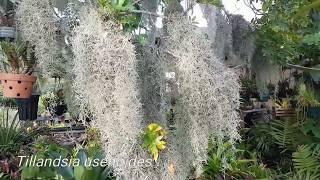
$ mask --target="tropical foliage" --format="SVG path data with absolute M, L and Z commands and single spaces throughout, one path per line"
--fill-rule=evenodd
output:
M 254 24 L 257 30 L 257 43 L 261 46 L 263 54 L 267 59 L 280 64 L 285 65 L 288 63 L 294 63 L 305 64 L 307 59 L 309 64 L 315 64 L 319 63 L 319 32 L 319 14 L 316 9 L 318 6 L 311 0 L 291 0 L 285 1 L 267 0 L 262 2 L 262 10 L 256 13 L 263 15 L 260 19 L 256 19 Z
M 131 31 L 137 28 L 139 24 L 141 19 L 141 14 L 134 11 L 139 9 L 139 7 L 136 1 L 130 0 L 98 0 L 99 5 L 102 10 L 102 12 L 106 14 L 110 18 L 114 19 L 119 23 L 122 25 L 123 29 L 127 31 Z
M 310 178 L 311 179 L 319 179 L 320 177 L 320 158 L 319 154 L 320 152 L 316 150 L 313 150 L 312 147 L 311 147 L 307 145 L 303 145 L 298 147 L 296 152 L 293 153 L 293 159 L 294 167 L 296 170 L 298 174 L 307 174 Z
M 239 179 L 253 178 L 256 179 L 267 179 L 272 177 L 271 171 L 264 166 L 257 158 L 256 152 L 252 151 L 248 151 L 244 145 L 240 143 L 236 149 L 231 143 L 227 141 L 223 142 L 216 141 L 212 141 L 209 145 L 209 158 L 204 168 L 204 179 L 216 179 L 220 177 L 225 177 Z
M 22 179 L 33 179 L 37 178 L 52 179 L 58 178 L 59 179 L 82 180 L 90 179 L 97 180 L 107 180 L 112 179 L 112 170 L 108 166 L 107 162 L 105 160 L 104 165 L 105 166 L 93 165 L 92 161 L 95 159 L 95 161 L 102 161 L 104 157 L 103 157 L 101 149 L 100 149 L 99 153 L 94 154 L 93 156 L 89 156 L 87 149 L 74 149 L 66 148 L 54 143 L 40 142 L 35 145 L 36 153 L 32 155 L 38 159 L 34 160 L 37 162 L 41 159 L 51 159 L 53 163 L 54 159 L 63 159 L 68 158 L 68 165 L 59 164 L 58 166 L 51 164 L 46 164 L 46 166 L 38 166 L 28 164 L 24 164 L 21 176 Z

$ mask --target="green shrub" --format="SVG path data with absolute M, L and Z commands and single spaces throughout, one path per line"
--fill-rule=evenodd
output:
M 23 143 L 24 139 L 23 131 L 19 128 L 18 113 L 16 113 L 14 117 L 11 120 L 9 113 L 10 113 L 8 108 L 0 113 L 0 155 L 7 155 L 9 154 L 18 152 L 22 143 Z
M 107 165 L 106 167 L 98 166 L 86 166 L 85 160 L 92 159 L 97 159 L 101 160 L 103 157 L 102 151 L 99 151 L 90 149 L 90 153 L 97 152 L 94 154 L 90 154 L 87 149 L 79 148 L 70 149 L 66 148 L 54 143 L 49 142 L 45 139 L 40 139 L 40 141 L 34 145 L 36 153 L 33 155 L 38 159 L 53 159 L 52 160 L 59 158 L 63 159 L 66 158 L 72 162 L 70 165 L 64 166 L 60 166 L 56 167 L 48 165 L 41 167 L 34 166 L 30 166 L 30 164 L 24 164 L 22 171 L 21 178 L 22 180 L 35 179 L 57 179 L 80 180 L 107 180 L 112 179 L 111 169 Z M 76 158 L 79 162 L 73 167 Z M 100 150 L 102 148 L 97 148 Z
M 269 179 L 272 175 L 271 170 L 267 169 L 263 164 L 258 161 L 257 156 L 255 152 L 249 151 L 245 148 L 244 144 L 238 144 L 238 147 L 236 147 L 228 141 L 225 142 L 220 141 L 209 143 L 209 158 L 204 168 L 204 179 L 217 179 L 218 177 L 225 176 L 237 179 L 243 179 L 251 177 L 257 179 Z

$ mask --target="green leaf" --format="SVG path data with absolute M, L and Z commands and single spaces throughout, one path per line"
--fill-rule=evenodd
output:
M 271 128 L 270 135 L 275 139 L 277 144 L 281 146 L 279 147 L 286 149 L 286 148 L 290 148 L 293 146 L 294 142 L 292 134 L 293 134 L 294 130 L 294 129 L 290 123 L 290 120 L 275 120 L 270 123 L 271 124 Z
M 85 166 L 85 163 L 88 157 L 87 155 L 87 151 L 84 149 L 80 149 L 77 154 L 77 158 L 80 160 L 80 164 L 81 166 Z
M 198 3 L 209 4 L 210 4 L 217 7 L 223 7 L 223 4 L 221 0 L 197 0 Z
M 316 9 L 320 8 L 320 0 L 316 0 L 310 4 L 304 6 L 299 9 L 296 15 L 296 17 L 303 16 L 303 15 L 307 15 L 312 9 Z
M 26 179 L 30 179 L 36 177 L 37 173 L 39 172 L 39 168 L 37 167 L 25 167 L 27 166 L 23 167 L 22 173 L 21 174 L 21 178 L 22 180 Z
M 307 119 L 305 123 L 301 129 L 304 134 L 307 135 L 308 133 L 312 133 L 315 137 L 320 138 L 320 130 L 319 132 L 320 126 L 320 122 L 317 121 L 312 119 Z
M 108 167 L 107 167 L 103 168 L 103 169 L 98 180 L 104 180 L 108 179 L 111 175 L 112 170 Z
M 297 173 L 305 174 L 303 173 L 312 174 L 313 176 L 317 176 L 315 177 L 320 178 L 320 160 L 319 156 L 315 156 L 313 153 L 313 151 L 310 146 L 304 145 L 300 146 L 299 146 L 296 152 L 294 152 L 292 156 L 293 156 L 294 168 L 299 172 Z
M 269 0 L 266 0 L 268 1 L 264 1 L 266 2 L 262 4 L 262 9 L 265 13 L 267 11 L 272 4 L 273 1 Z
M 304 37 L 303 42 L 309 45 L 318 45 L 319 47 L 320 43 L 320 32 L 318 32 L 313 34 L 309 34 L 305 36 Z
M 56 169 L 57 173 L 61 175 L 64 179 L 70 179 L 74 178 L 74 173 L 73 168 L 69 166 L 63 167 L 59 166 L 61 167 L 56 167 Z
M 74 167 L 74 176 L 76 180 L 85 180 L 84 177 L 85 168 L 82 166 L 78 166 Z
M 145 46 L 147 43 L 147 39 L 148 35 L 146 34 L 142 34 L 138 36 L 138 40 L 140 45 Z

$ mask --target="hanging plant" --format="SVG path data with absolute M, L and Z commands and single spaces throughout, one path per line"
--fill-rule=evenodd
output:
M 168 19 L 167 24 L 168 36 L 162 52 L 168 54 L 171 63 L 174 67 L 177 79 L 178 90 L 177 102 L 175 106 L 175 118 L 176 136 L 171 140 L 174 147 L 173 152 L 171 155 L 175 162 L 178 171 L 177 177 L 182 178 L 187 176 L 191 170 L 185 167 L 186 163 L 192 165 L 196 171 L 195 174 L 198 175 L 202 172 L 202 164 L 207 158 L 207 146 L 209 137 L 213 135 L 219 139 L 227 139 L 232 143 L 240 138 L 238 131 L 241 121 L 237 110 L 240 104 L 239 95 L 240 86 L 238 82 L 238 78 L 234 71 L 226 67 L 215 55 L 211 47 L 211 43 L 205 34 L 198 30 L 187 17 L 177 14 L 172 14 Z
M 74 54 L 74 63 L 72 71 L 75 77 L 73 87 L 77 105 L 80 109 L 80 117 L 84 118 L 91 116 L 93 120 L 93 125 L 101 131 L 104 146 L 107 159 L 112 162 L 123 162 L 127 163 L 138 155 L 140 151 L 138 140 L 141 132 L 142 119 L 141 112 L 141 105 L 138 98 L 138 90 L 136 66 L 137 62 L 133 45 L 130 41 L 130 36 L 122 32 L 118 25 L 110 20 L 104 22 L 96 10 L 89 8 L 84 8 L 80 10 L 80 22 L 79 26 L 75 28 L 72 40 L 72 50 Z M 123 164 L 113 167 L 116 175 L 123 176 L 128 178 L 133 177 L 139 177 L 136 172 L 144 171 L 143 167 L 129 166 Z
M 42 74 L 52 76 L 57 74 L 61 75 L 64 69 L 65 64 L 64 60 L 61 56 L 61 50 L 57 35 L 58 29 L 56 25 L 57 23 L 58 17 L 56 17 L 54 13 L 53 8 L 48 0 L 24 0 L 18 4 L 16 12 L 16 16 L 17 26 L 23 40 L 29 42 L 34 46 L 35 54 L 38 62 L 37 62 Z

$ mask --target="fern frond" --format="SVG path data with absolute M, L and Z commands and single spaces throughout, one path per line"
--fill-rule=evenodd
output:
M 300 174 L 302 173 L 297 173 L 295 174 L 291 177 L 287 179 L 292 180 L 318 180 L 319 178 L 318 176 L 308 173 Z
M 320 157 L 315 155 L 314 152 L 314 151 L 310 146 L 306 145 L 301 145 L 303 146 L 299 146 L 296 152 L 294 152 L 292 156 L 293 156 L 294 167 L 300 175 L 301 174 L 308 174 L 313 177 L 320 178 Z
M 274 120 L 274 121 L 270 123 L 271 127 L 271 132 L 269 132 L 272 137 L 276 140 L 276 144 L 277 144 L 282 148 L 286 149 L 290 149 L 294 146 L 295 142 L 293 136 L 296 130 L 294 126 L 294 125 L 291 124 L 289 120 Z

